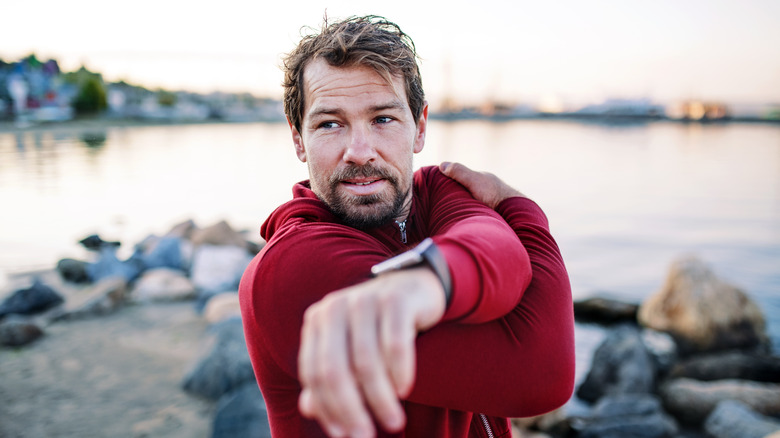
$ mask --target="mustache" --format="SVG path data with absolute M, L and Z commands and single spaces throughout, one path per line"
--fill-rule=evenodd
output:
M 335 184 L 341 181 L 358 177 L 387 179 L 390 183 L 397 184 L 397 178 L 387 169 L 369 164 L 363 165 L 353 165 L 341 169 L 335 172 L 329 179 L 330 184 Z

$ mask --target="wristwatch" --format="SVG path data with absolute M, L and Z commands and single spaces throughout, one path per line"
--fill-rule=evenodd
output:
M 439 279 L 443 287 L 445 294 L 446 305 L 448 308 L 451 298 L 451 292 L 452 288 L 450 272 L 445 258 L 431 238 L 426 238 L 414 248 L 375 265 L 371 269 L 372 276 L 377 276 L 387 272 L 399 270 L 416 266 L 426 263 L 430 266 Z

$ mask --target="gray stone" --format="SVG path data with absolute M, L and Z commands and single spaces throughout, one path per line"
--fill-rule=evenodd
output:
M 604 395 L 651 392 L 654 388 L 656 373 L 655 363 L 641 340 L 639 328 L 628 325 L 624 325 L 612 330 L 594 353 L 591 368 L 584 381 L 577 390 L 577 396 L 585 401 L 594 402 Z
M 731 351 L 722 353 L 715 353 L 693 357 L 676 364 L 670 373 L 670 377 L 687 377 L 699 380 L 708 381 L 726 379 L 736 379 L 780 383 L 780 357 L 754 352 Z
M 236 317 L 241 318 L 241 314 L 238 293 L 236 292 L 223 292 L 212 297 L 207 301 L 203 312 L 203 316 L 208 323 L 213 324 L 221 322 L 228 319 Z
M 183 271 L 167 268 L 157 268 L 145 271 L 144 273 L 136 282 L 131 295 L 133 300 L 141 302 L 163 302 L 178 301 L 194 299 L 196 295 L 195 287 Z
M 69 282 L 78 283 L 85 283 L 91 281 L 87 272 L 87 262 L 69 258 L 65 258 L 58 261 L 56 268 L 62 278 Z
M 611 324 L 625 322 L 636 322 L 636 317 L 639 305 L 601 297 L 594 297 L 583 300 L 574 302 L 574 310 L 575 318 L 580 322 L 593 322 L 601 324 Z
M 709 416 L 719 402 L 730 399 L 743 402 L 754 410 L 765 415 L 780 415 L 780 384 L 763 383 L 741 380 L 720 380 L 709 382 L 705 382 L 684 378 L 668 380 L 661 387 L 659 392 L 667 411 L 673 415 L 681 422 L 689 425 L 698 426 Z
M 72 295 L 69 299 L 65 309 L 58 313 L 52 316 L 51 321 L 57 321 L 79 319 L 105 315 L 112 313 L 125 304 L 126 300 L 128 284 L 125 278 L 120 276 L 106 278 L 98 282 L 88 289 L 77 294 Z
M 664 438 L 677 436 L 678 428 L 676 422 L 663 411 L 660 401 L 655 396 L 648 394 L 623 394 L 603 397 L 594 408 L 592 417 L 581 420 L 576 427 L 579 431 L 578 438 L 618 438 L 631 437 Z
M 242 323 L 239 318 L 232 318 L 211 327 L 205 341 L 205 349 L 207 353 L 201 356 L 185 377 L 182 384 L 184 390 L 217 401 L 221 396 L 247 382 L 255 382 L 253 369 L 249 357 L 244 337 Z
M 707 418 L 704 424 L 705 431 L 713 438 L 763 438 L 773 433 L 780 431 L 780 420 L 762 415 L 754 411 L 748 406 L 743 403 L 733 400 L 726 400 L 718 403 L 716 407 L 713 411 Z
M 758 306 L 740 289 L 718 278 L 705 263 L 693 257 L 687 257 L 673 263 L 665 283 L 659 291 L 645 300 L 641 305 L 638 314 L 640 324 L 653 329 L 670 333 L 677 341 L 678 345 L 684 353 L 696 353 L 737 348 L 744 349 L 769 345 L 764 318 Z
M 26 345 L 41 337 L 44 333 L 42 329 L 35 323 L 25 318 L 19 317 L 14 315 L 7 318 L 0 322 L 0 345 L 15 347 Z
M 217 404 L 212 433 L 212 438 L 232 438 L 236 437 L 257 438 L 271 438 L 270 428 L 265 405 L 260 391 L 256 382 L 247 382 L 236 389 L 222 396 Z
M 38 279 L 35 279 L 33 283 L 29 288 L 17 290 L 8 296 L 0 305 L 0 318 L 10 314 L 28 315 L 42 312 L 62 304 L 64 300 L 62 296 L 46 285 Z
M 245 248 L 234 246 L 217 246 L 204 244 L 198 247 L 194 253 L 190 276 L 193 283 L 200 291 L 212 294 L 227 291 L 236 290 L 245 269 L 251 261 L 252 257 Z
M 200 245 L 229 246 L 236 246 L 246 249 L 247 244 L 243 236 L 232 228 L 227 222 L 223 220 L 211 226 L 205 228 L 193 230 L 191 236 L 192 243 L 197 246 Z

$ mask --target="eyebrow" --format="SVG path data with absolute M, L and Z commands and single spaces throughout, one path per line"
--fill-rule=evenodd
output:
M 386 110 L 402 110 L 406 107 L 402 101 L 394 100 L 387 103 L 372 106 L 368 108 L 368 112 L 380 112 Z M 340 108 L 326 107 L 319 107 L 311 110 L 308 115 L 311 119 L 322 115 L 337 115 L 343 112 Z

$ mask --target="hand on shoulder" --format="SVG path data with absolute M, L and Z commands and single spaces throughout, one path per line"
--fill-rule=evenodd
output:
M 442 162 L 439 167 L 440 171 L 445 175 L 453 179 L 466 187 L 475 199 L 494 209 L 504 200 L 511 197 L 526 197 L 522 193 L 508 185 L 495 175 L 488 172 L 481 172 L 475 171 L 460 163 Z

